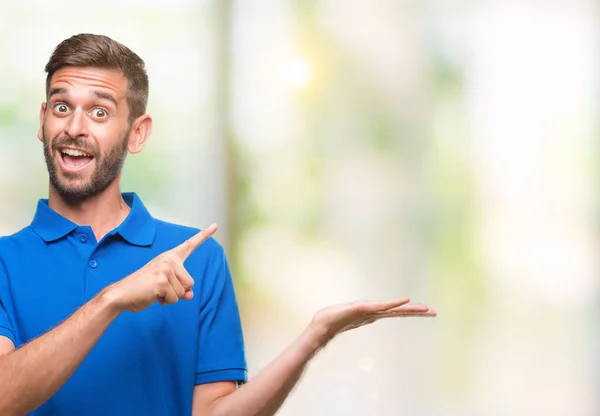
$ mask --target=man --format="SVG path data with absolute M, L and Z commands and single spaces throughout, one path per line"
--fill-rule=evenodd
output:
M 387 302 L 360 302 L 329 307 L 319 311 L 298 339 L 252 380 L 247 380 L 242 330 L 234 290 L 223 249 L 212 237 L 217 227 L 213 224 L 202 231 L 153 219 L 135 193 L 120 193 L 120 177 L 126 154 L 140 152 L 150 135 L 153 120 L 146 112 L 148 81 L 143 61 L 128 48 L 104 36 L 81 34 L 59 43 L 46 66 L 46 102 L 41 105 L 39 138 L 43 146 L 50 181 L 49 198 L 40 200 L 32 224 L 14 235 L 0 238 L 0 415 L 9 415 L 183 415 L 274 415 L 299 379 L 309 360 L 337 334 L 391 316 L 436 316 L 434 311 L 404 299 Z

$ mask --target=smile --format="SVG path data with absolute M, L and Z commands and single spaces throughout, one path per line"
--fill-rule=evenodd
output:
M 59 148 L 60 156 L 60 163 L 63 170 L 70 172 L 76 172 L 82 170 L 92 163 L 94 158 L 92 155 L 82 150 L 73 148 Z

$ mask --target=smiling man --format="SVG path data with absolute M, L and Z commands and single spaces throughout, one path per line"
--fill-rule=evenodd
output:
M 211 237 L 217 229 L 215 224 L 201 230 L 154 219 L 136 194 L 120 192 L 121 171 L 128 153 L 140 153 L 151 133 L 152 119 L 146 112 L 148 81 L 143 61 L 127 47 L 105 36 L 80 34 L 59 43 L 47 65 L 46 101 L 41 105 L 39 137 L 43 147 L 50 182 L 48 199 L 40 199 L 32 223 L 14 235 L 0 238 L 0 414 L 9 416 L 26 414 L 43 415 L 273 415 L 278 410 L 315 354 L 339 333 L 388 317 L 415 316 L 436 316 L 433 310 L 405 299 L 383 302 L 358 302 L 327 307 L 317 312 L 300 336 L 268 366 L 248 382 L 240 318 L 231 276 L 222 247 Z
M 79 199 L 96 195 L 106 189 L 118 176 L 125 160 L 127 153 L 127 146 L 130 128 L 123 132 L 121 140 L 101 159 L 99 149 L 80 135 L 71 136 L 60 121 L 64 122 L 72 115 L 73 109 L 66 103 L 73 100 L 72 95 L 77 92 L 77 88 L 53 87 L 48 94 L 48 99 L 51 113 L 55 120 L 53 124 L 47 125 L 43 120 L 40 134 L 40 138 L 44 145 L 44 153 L 49 174 L 51 185 L 62 195 L 75 201 Z M 98 90 L 93 92 L 89 99 L 103 106 L 93 107 L 89 113 L 89 117 L 99 123 L 105 123 L 110 116 L 118 115 L 117 108 L 122 111 L 126 104 L 125 97 L 120 97 L 121 101 L 120 106 L 117 101 L 115 92 L 102 92 Z M 77 77 L 82 83 L 87 78 L 97 80 L 99 89 L 108 86 L 101 83 L 109 81 L 102 73 L 96 73 L 92 70 L 87 71 L 62 69 L 55 76 L 54 85 L 61 82 L 70 83 L 74 87 Z M 46 128 L 51 129 L 59 129 L 60 134 L 66 132 L 54 139 L 50 148 L 48 136 L 53 134 L 52 130 L 46 132 Z M 119 133 L 106 128 L 101 132 L 93 132 L 99 136 L 106 134 L 115 136 Z M 40 118 L 44 120 L 48 105 L 43 104 Z M 78 128 L 77 124 L 71 124 L 68 129 L 72 131 Z M 114 129 L 120 126 L 113 123 L 104 126 L 110 126 Z M 118 81 L 120 77 L 118 73 L 113 75 Z M 90 176 L 89 169 L 94 169 Z M 85 181 L 86 175 L 90 181 Z M 79 186 L 73 186 L 76 182 Z

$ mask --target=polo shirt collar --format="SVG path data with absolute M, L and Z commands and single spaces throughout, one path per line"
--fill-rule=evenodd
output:
M 124 239 L 131 244 L 141 246 L 148 246 L 153 243 L 155 235 L 155 221 L 136 193 L 131 192 L 122 194 L 125 201 L 131 208 L 130 212 L 124 221 L 119 225 L 115 231 Z
M 52 209 L 48 205 L 48 199 L 40 199 L 38 202 L 36 212 L 31 224 L 31 227 L 35 233 L 39 235 L 45 242 L 52 242 L 58 240 L 67 235 L 77 228 L 77 224 L 65 218 Z
M 131 244 L 141 246 L 148 246 L 152 244 L 155 236 L 155 221 L 135 192 L 121 194 L 131 209 L 126 219 L 113 231 L 119 234 L 122 238 Z M 36 212 L 31 224 L 31 228 L 37 234 L 46 242 L 52 242 L 60 239 L 68 235 L 78 227 L 77 224 L 65 218 L 48 206 L 48 199 L 40 199 L 38 202 Z

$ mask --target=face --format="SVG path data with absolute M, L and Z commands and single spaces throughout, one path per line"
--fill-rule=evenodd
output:
M 127 81 L 120 72 L 94 68 L 67 67 L 56 72 L 51 78 L 48 93 L 47 102 L 42 105 L 38 137 L 43 142 L 45 158 L 49 174 L 51 186 L 65 199 L 75 201 L 82 200 L 102 193 L 119 177 L 128 150 L 135 152 L 140 151 L 146 136 L 140 141 L 140 127 L 144 122 L 145 115 L 130 124 L 127 100 Z

